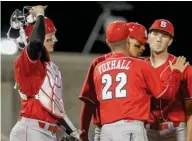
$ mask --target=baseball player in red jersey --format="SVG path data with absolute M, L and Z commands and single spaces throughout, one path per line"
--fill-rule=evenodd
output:
M 99 106 L 100 116 L 102 128 L 101 133 L 101 141 L 118 140 L 133 140 L 143 141 L 147 140 L 145 132 L 144 125 L 143 121 L 147 120 L 149 115 L 150 109 L 150 100 L 151 94 L 158 98 L 173 99 L 175 96 L 175 90 L 171 88 L 177 88 L 181 80 L 181 76 L 183 71 L 187 65 L 184 65 L 184 59 L 178 59 L 176 65 L 174 65 L 172 73 L 171 73 L 166 86 L 161 83 L 160 78 L 157 74 L 155 70 L 146 62 L 142 60 L 131 57 L 132 51 L 129 47 L 127 38 L 129 34 L 129 29 L 126 24 L 127 23 L 117 21 L 110 24 L 107 30 L 107 42 L 112 51 L 112 55 L 102 62 L 96 65 L 93 74 L 93 81 L 95 93 L 84 93 L 79 98 L 84 102 L 81 113 L 81 120 L 80 127 L 82 131 L 81 138 L 83 140 L 88 140 L 87 134 L 88 132 L 90 122 L 93 112 L 97 106 Z M 157 88 L 152 85 L 156 84 Z M 177 69 L 174 67 L 178 66 Z
M 186 123 L 185 107 L 184 103 L 186 102 L 191 103 L 190 97 L 192 99 L 192 67 L 188 66 L 185 70 L 183 74 L 183 79 L 177 92 L 178 93 L 175 99 L 169 100 L 152 98 L 150 119 L 146 125 L 148 137 L 149 141 L 186 141 Z M 170 67 L 169 62 L 175 62 L 177 58 L 173 55 L 168 53 L 168 48 L 171 44 L 173 40 L 174 34 L 174 28 L 171 22 L 164 19 L 160 19 L 155 21 L 152 25 L 149 30 L 148 40 L 151 52 L 151 56 L 147 59 L 157 71 L 163 81 L 167 80 L 171 71 Z M 188 141 L 192 141 L 191 137 L 192 135 L 192 131 L 189 130 L 188 135 Z M 188 128 L 191 128 L 191 119 L 188 122 Z M 191 110 L 189 114 L 191 114 Z
M 138 23 L 130 22 L 131 23 L 127 23 L 127 25 L 129 29 L 130 32 L 128 40 L 129 40 L 129 45 L 131 49 L 135 49 L 132 52 L 133 57 L 138 57 L 142 54 L 145 49 L 145 44 L 147 40 L 147 33 L 146 28 L 142 25 Z M 105 60 L 106 60 L 106 58 L 110 57 L 112 53 L 108 53 L 95 59 L 94 60 L 88 72 L 81 91 L 81 95 L 83 95 L 83 93 L 95 93 L 94 90 L 94 86 L 92 80 L 93 82 L 93 71 L 96 65 L 101 62 Z M 101 124 L 100 122 L 99 111 L 98 106 L 96 110 L 93 114 L 93 119 L 92 117 L 93 123 L 95 126 L 96 124 L 95 132 L 94 141 L 99 141 L 100 139 Z
M 18 57 L 14 63 L 14 70 L 15 78 L 19 93 L 21 97 L 21 104 L 20 119 L 13 128 L 10 134 L 10 141 L 56 141 L 56 135 L 57 123 L 59 126 L 63 125 L 67 133 L 79 139 L 79 130 L 77 130 L 69 119 L 64 109 L 63 96 L 61 74 L 57 65 L 52 62 L 49 55 L 50 52 L 53 52 L 53 48 L 57 40 L 55 36 L 56 30 L 53 22 L 48 18 L 44 16 L 44 11 L 45 7 L 41 6 L 35 6 L 30 9 L 30 14 L 36 19 L 35 23 L 26 25 L 25 29 L 28 41 L 27 46 L 23 49 Z

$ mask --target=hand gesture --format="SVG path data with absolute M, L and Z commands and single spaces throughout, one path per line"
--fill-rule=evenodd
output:
M 187 59 L 183 56 L 179 56 L 177 59 L 176 63 L 174 64 L 173 65 L 171 61 L 169 61 L 169 63 L 171 70 L 177 69 L 178 70 L 183 73 L 185 69 L 189 64 L 189 62 L 185 62 L 186 60 Z

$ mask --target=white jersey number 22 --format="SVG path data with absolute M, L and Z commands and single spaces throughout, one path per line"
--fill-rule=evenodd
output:
M 119 82 L 115 89 L 115 98 L 123 98 L 127 96 L 127 90 L 122 88 L 126 85 L 124 84 L 127 84 L 127 75 L 123 72 L 120 73 L 118 73 L 115 77 L 115 81 L 118 82 Z M 104 100 L 108 100 L 113 98 L 112 96 L 113 94 L 111 93 L 113 92 L 108 89 L 111 87 L 111 86 L 113 82 L 112 77 L 110 74 L 104 74 L 102 77 L 102 84 L 106 84 L 105 85 L 102 91 L 102 99 Z

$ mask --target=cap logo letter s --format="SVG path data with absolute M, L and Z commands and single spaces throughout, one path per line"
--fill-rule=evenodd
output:
M 161 21 L 160 26 L 164 28 L 167 26 L 167 22 L 163 21 Z

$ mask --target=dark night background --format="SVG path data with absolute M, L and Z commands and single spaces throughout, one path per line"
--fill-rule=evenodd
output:
M 48 5 L 48 8 L 46 10 L 46 16 L 53 20 L 57 29 L 57 33 L 56 34 L 59 41 L 56 45 L 55 51 L 76 52 L 82 52 L 88 38 L 99 16 L 103 11 L 103 9 L 98 2 L 94 1 L 44 1 L 39 2 L 33 1 L 8 1 L 4 2 L 1 2 L 1 37 L 4 38 L 5 37 L 9 27 L 9 20 L 12 13 L 16 8 L 22 10 L 23 6 L 40 5 Z M 128 21 L 132 21 L 140 23 L 146 26 L 147 30 L 155 19 L 159 19 L 162 18 L 170 20 L 173 24 L 175 28 L 175 38 L 173 43 L 169 49 L 170 53 L 177 55 L 185 55 L 192 64 L 192 44 L 192 23 L 191 19 L 192 9 L 192 2 L 174 1 L 176 2 L 158 1 L 159 2 L 151 1 L 134 1 L 130 2 L 124 2 L 133 6 L 132 11 L 112 11 L 113 16 L 120 16 L 124 17 Z M 90 53 L 99 53 L 101 54 L 109 52 L 108 47 L 104 43 L 100 41 L 96 41 L 91 49 Z M 143 55 L 149 55 L 149 49 L 147 44 L 147 49 Z M 103 28 L 102 28 L 100 32 L 103 32 Z

